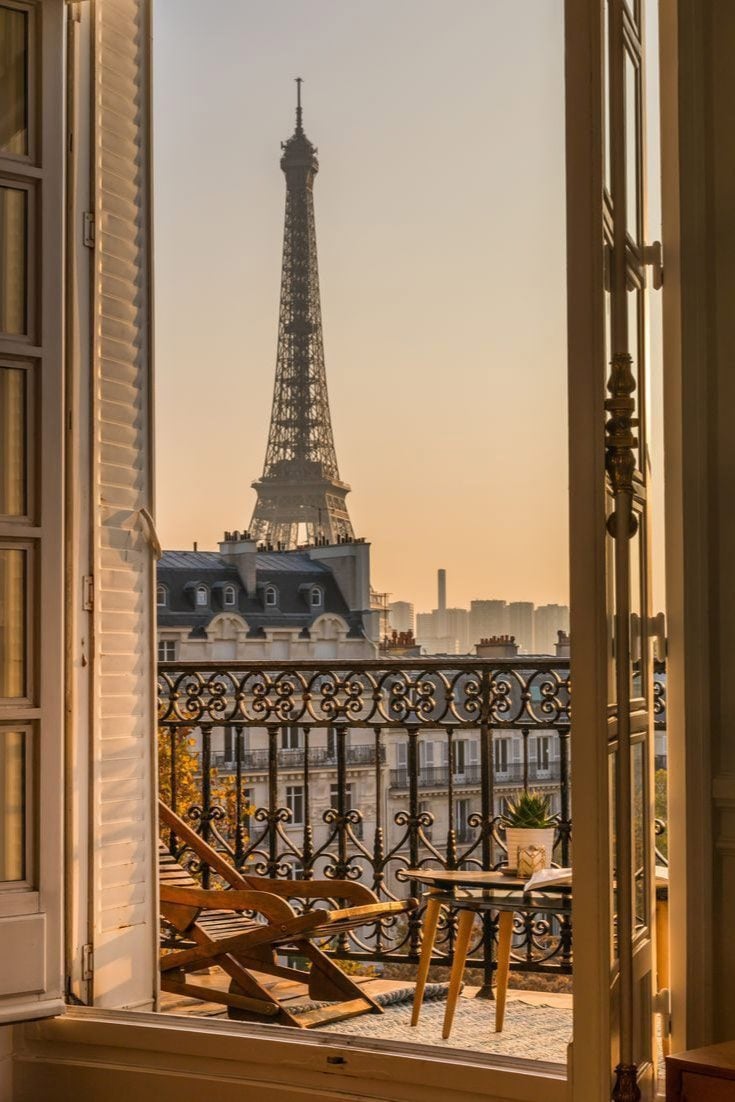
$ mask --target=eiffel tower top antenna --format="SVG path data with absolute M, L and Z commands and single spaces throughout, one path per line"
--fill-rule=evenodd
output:
M 345 500 L 350 487 L 340 480 L 332 431 L 324 356 L 313 196 L 314 179 L 319 170 L 316 148 L 304 133 L 301 94 L 302 77 L 297 77 L 296 127 L 292 136 L 282 144 L 281 168 L 286 178 L 286 209 L 284 233 L 275 386 L 266 454 L 262 477 L 252 485 L 258 495 L 250 527 L 251 537 L 258 542 L 291 549 L 302 543 L 353 541 L 354 535 Z
M 303 134 L 303 129 L 302 120 L 303 116 L 302 112 L 301 93 L 301 86 L 303 82 L 303 78 L 297 77 L 295 81 L 297 85 L 297 96 L 296 119 L 296 134 Z

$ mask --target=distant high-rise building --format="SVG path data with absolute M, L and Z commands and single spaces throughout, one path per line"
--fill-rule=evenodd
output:
M 509 629 L 507 605 L 504 600 L 475 600 L 471 602 L 469 613 L 469 631 L 470 641 L 473 646 L 482 639 L 507 634 Z
M 453 654 L 457 652 L 457 644 L 456 639 L 448 634 L 446 614 L 435 610 L 425 613 L 416 613 L 416 639 L 425 654 Z
M 437 601 L 438 607 L 429 613 L 418 613 L 416 619 L 416 639 L 427 654 L 468 654 L 470 649 L 469 626 L 469 612 L 464 608 L 447 608 L 446 603 L 447 584 L 446 571 L 439 568 L 437 576 Z
M 456 649 L 454 653 L 461 654 L 468 654 L 470 650 L 469 625 L 469 611 L 461 608 L 450 608 L 445 610 L 446 636 L 456 641 Z
M 510 602 L 507 607 L 508 623 L 508 633 L 514 637 L 521 651 L 528 653 L 534 653 L 534 606 L 532 602 Z
M 396 601 L 389 604 L 389 616 L 391 629 L 400 632 L 415 632 L 415 617 L 414 606 L 412 603 L 404 601 Z
M 548 604 L 537 607 L 534 618 L 535 645 L 535 653 L 555 655 L 559 631 L 569 632 L 569 606 L 556 604 Z
M 416 613 L 416 636 L 419 641 L 424 638 L 432 635 L 433 621 L 433 612 Z

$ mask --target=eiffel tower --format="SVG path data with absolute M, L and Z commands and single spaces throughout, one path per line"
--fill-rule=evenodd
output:
M 318 170 L 317 150 L 305 135 L 302 122 L 301 78 L 297 78 L 296 128 L 293 135 L 282 145 L 281 168 L 286 178 L 286 202 L 275 387 L 264 470 L 260 479 L 252 484 L 258 495 L 250 527 L 250 537 L 259 543 L 290 550 L 300 543 L 331 543 L 355 539 L 345 500 L 350 487 L 340 480 L 330 418 L 323 345 L 312 183 Z

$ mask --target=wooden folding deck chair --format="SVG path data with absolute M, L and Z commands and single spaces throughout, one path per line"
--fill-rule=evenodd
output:
M 229 885 L 229 889 L 204 890 L 161 844 L 159 864 L 161 914 L 174 933 L 173 948 L 160 954 L 161 988 L 165 991 L 227 1006 L 229 1017 L 253 1020 L 259 1017 L 304 1029 L 365 1013 L 382 1013 L 382 1007 L 314 943 L 388 917 L 409 913 L 419 904 L 415 899 L 382 903 L 367 886 L 343 880 L 290 881 L 241 874 L 169 808 L 159 800 L 160 819 L 202 860 Z M 279 996 L 278 979 L 307 984 L 309 1000 L 333 1004 L 293 1013 Z M 231 979 L 229 991 L 189 979 L 191 973 L 203 970 L 217 964 Z M 325 901 L 341 900 L 354 904 L 342 909 L 318 907 L 296 914 L 288 899 Z M 280 964 L 277 956 L 288 953 L 306 957 L 311 965 L 309 971 Z M 261 920 L 245 916 L 242 911 L 261 916 Z

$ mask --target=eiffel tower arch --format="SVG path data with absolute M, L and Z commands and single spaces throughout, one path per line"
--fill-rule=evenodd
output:
M 313 196 L 314 177 L 318 171 L 317 149 L 304 134 L 302 118 L 300 77 L 298 83 L 295 133 L 282 145 L 281 167 L 286 179 L 286 201 L 275 385 L 267 449 L 262 477 L 252 484 L 258 495 L 249 530 L 254 541 L 290 549 L 300 543 L 336 542 L 355 539 L 345 499 L 351 487 L 340 480 L 331 425 L 324 356 Z

